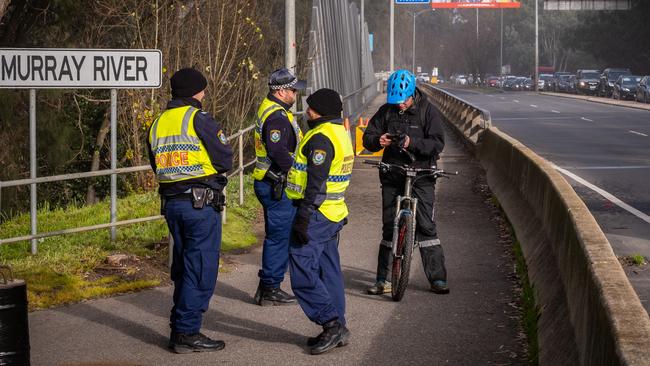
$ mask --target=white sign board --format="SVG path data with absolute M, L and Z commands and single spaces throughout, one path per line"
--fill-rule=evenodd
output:
M 103 49 L 20 49 L 0 48 L 0 88 L 51 88 L 84 89 L 90 88 L 99 89 L 156 88 L 161 86 L 162 53 L 158 50 Z
M 422 71 L 422 70 L 421 66 L 417 66 L 416 68 L 416 72 L 419 73 L 423 72 Z

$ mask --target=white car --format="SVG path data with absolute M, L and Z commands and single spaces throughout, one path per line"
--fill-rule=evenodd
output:
M 425 82 L 429 82 L 430 80 L 430 79 L 427 73 L 418 73 L 416 77 L 417 82 L 418 81 Z

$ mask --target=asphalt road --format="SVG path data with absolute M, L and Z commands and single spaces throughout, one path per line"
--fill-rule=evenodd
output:
M 622 257 L 637 254 L 650 258 L 650 111 L 609 105 L 567 98 L 540 95 L 530 92 L 501 92 L 482 93 L 470 90 L 448 89 L 448 91 L 477 106 L 490 111 L 493 125 L 521 142 L 557 166 L 589 208 L 609 240 L 617 256 Z M 643 268 L 628 266 L 624 267 L 646 310 L 650 310 L 650 270 L 647 265 Z
M 448 144 L 440 162 L 443 169 L 460 171 L 461 175 L 442 181 L 437 187 L 436 217 L 447 260 L 451 292 L 448 296 L 430 293 L 418 253 L 415 254 L 409 287 L 402 302 L 394 302 L 387 296 L 375 297 L 365 294 L 365 288 L 373 282 L 380 234 L 380 191 L 377 170 L 356 162 L 347 198 L 350 209 L 349 223 L 342 231 L 340 247 L 346 290 L 348 325 L 352 333 L 350 345 L 320 356 L 310 356 L 305 345 L 306 337 L 318 334 L 321 329 L 308 321 L 298 306 L 258 307 L 253 302 L 261 253 L 260 246 L 245 254 L 225 256 L 226 265 L 219 277 L 216 291 L 204 320 L 204 333 L 227 342 L 225 350 L 215 353 L 179 355 L 169 353 L 165 348 L 169 333 L 168 322 L 172 288 L 165 287 L 43 311 L 30 313 L 31 354 L 34 365 L 287 365 L 525 365 L 525 354 L 517 306 L 518 293 L 515 288 L 510 244 L 497 227 L 494 212 L 485 193 L 481 169 L 453 136 L 448 136 Z M 374 105 L 374 109 L 386 96 L 380 96 Z M 282 287 L 289 289 L 288 277 Z

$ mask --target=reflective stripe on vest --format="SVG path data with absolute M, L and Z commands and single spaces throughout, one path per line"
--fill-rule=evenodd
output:
M 279 104 L 267 98 L 265 98 L 258 109 L 255 131 L 255 150 L 257 158 L 253 174 L 253 178 L 257 180 L 262 180 L 273 162 L 268 157 L 267 150 L 262 138 L 263 126 L 267 118 L 276 111 L 281 110 L 285 112 L 290 123 L 295 133 L 297 144 L 299 144 L 302 138 L 302 133 L 299 126 L 292 113 L 284 108 Z
M 167 183 L 218 174 L 212 165 L 208 154 L 194 128 L 194 116 L 200 110 L 190 106 L 167 109 L 153 124 L 150 131 L 149 141 L 155 158 L 156 175 L 160 183 Z
M 325 192 L 320 192 L 321 197 L 326 196 L 318 210 L 332 222 L 339 222 L 347 216 L 348 212 L 344 199 L 346 190 L 349 185 L 354 161 L 354 157 L 350 138 L 344 127 L 337 123 L 327 122 L 321 124 L 307 133 L 297 148 L 294 162 L 287 178 L 286 194 L 291 199 L 302 199 L 307 181 L 307 171 L 308 157 L 303 155 L 302 149 L 314 135 L 321 133 L 330 140 L 334 148 L 334 155 L 325 187 Z

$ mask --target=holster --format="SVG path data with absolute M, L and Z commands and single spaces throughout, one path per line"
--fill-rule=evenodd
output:
M 214 195 L 212 189 L 205 187 L 191 187 L 191 196 L 193 208 L 197 209 L 201 209 L 209 202 L 207 201 L 212 201 Z
M 283 193 L 286 186 L 286 175 L 280 173 L 276 173 L 269 170 L 266 174 L 267 179 L 271 182 L 272 186 L 272 199 L 278 201 L 282 199 Z

